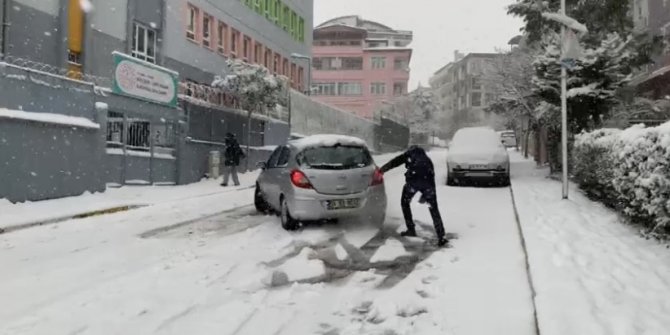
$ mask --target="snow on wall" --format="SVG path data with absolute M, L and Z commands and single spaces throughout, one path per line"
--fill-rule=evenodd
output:
M 28 112 L 16 110 L 12 110 L 4 108 L 0 108 L 0 118 L 20 120 L 45 123 L 59 125 L 75 127 L 81 128 L 100 129 L 100 125 L 86 118 L 69 116 L 51 113 L 40 113 Z

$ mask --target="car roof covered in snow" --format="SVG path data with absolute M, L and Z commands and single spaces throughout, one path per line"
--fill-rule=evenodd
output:
M 470 127 L 459 129 L 454 136 L 452 143 L 452 145 L 457 146 L 477 147 L 484 146 L 497 146 L 500 142 L 499 135 L 492 128 L 486 127 Z
M 326 147 L 339 145 L 348 146 L 358 146 L 367 147 L 366 142 L 359 138 L 350 136 L 340 135 L 325 134 L 321 135 L 313 135 L 298 139 L 294 140 L 288 142 L 288 144 L 293 146 L 300 150 L 312 147 L 317 147 L 326 146 Z

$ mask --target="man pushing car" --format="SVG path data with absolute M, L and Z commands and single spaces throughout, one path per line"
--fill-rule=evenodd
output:
M 405 173 L 406 182 L 401 197 L 401 205 L 407 230 L 401 233 L 402 236 L 417 236 L 410 205 L 412 199 L 417 193 L 421 193 L 421 203 L 428 203 L 438 241 L 438 246 L 444 246 L 449 242 L 446 238 L 442 219 L 438 208 L 435 179 L 434 166 L 431 160 L 423 149 L 418 146 L 411 146 L 407 151 L 391 160 L 381 168 L 382 174 L 397 167 L 404 163 L 407 170 Z

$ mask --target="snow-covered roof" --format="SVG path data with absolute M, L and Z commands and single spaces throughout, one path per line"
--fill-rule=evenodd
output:
M 289 144 L 301 150 L 311 147 L 324 146 L 333 146 L 337 145 L 352 146 L 366 146 L 366 142 L 359 138 L 350 136 L 340 135 L 326 134 L 321 135 L 314 135 L 290 141 L 289 140 Z
M 401 31 L 393 29 L 383 24 L 373 21 L 363 19 L 359 16 L 355 15 L 348 15 L 335 18 L 327 21 L 317 26 L 315 29 L 316 30 L 334 26 L 343 26 L 365 30 L 365 31 L 379 33 L 379 32 L 388 33 L 395 33 L 404 34 L 408 35 L 413 33 L 410 31 Z
M 59 114 L 49 113 L 28 112 L 17 110 L 12 110 L 4 108 L 0 108 L 0 118 L 4 118 L 37 122 L 74 127 L 94 129 L 99 129 L 100 125 L 88 119 L 81 117 L 76 117 Z

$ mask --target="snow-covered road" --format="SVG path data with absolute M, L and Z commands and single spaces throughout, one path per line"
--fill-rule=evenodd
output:
M 251 207 L 252 189 L 163 203 L 127 212 L 27 229 L 0 236 L 0 334 L 11 334 L 344 334 L 534 334 L 532 298 L 526 275 L 525 260 L 516 226 L 509 188 L 488 189 L 439 187 L 438 195 L 447 231 L 457 236 L 450 249 L 437 249 L 419 239 L 403 239 L 396 234 L 402 224 L 399 197 L 403 181 L 401 168 L 386 175 L 390 206 L 386 227 L 381 230 L 356 222 L 313 225 L 293 234 L 282 230 L 277 218 L 256 215 Z M 414 209 L 422 237 L 432 238 L 434 234 L 427 208 L 415 202 Z M 438 170 L 439 185 L 444 185 L 444 152 L 432 154 Z

